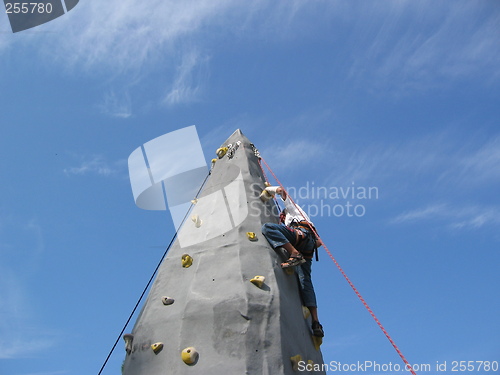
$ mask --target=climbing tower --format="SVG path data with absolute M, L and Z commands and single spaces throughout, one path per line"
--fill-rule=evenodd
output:
M 312 336 L 310 316 L 302 305 L 298 288 L 298 279 L 293 269 L 283 270 L 280 266 L 284 256 L 273 250 L 261 233 L 263 222 L 278 222 L 278 212 L 273 201 L 263 202 L 258 198 L 265 186 L 265 177 L 259 163 L 259 152 L 238 129 L 229 138 L 218 151 L 209 176 L 201 192 L 193 202 L 192 209 L 178 232 L 177 238 L 160 267 L 147 299 L 131 333 L 124 335 L 126 355 L 122 370 L 124 375 L 203 374 L 228 374 L 270 375 L 302 373 L 307 374 L 306 365 L 323 363 L 319 339 Z

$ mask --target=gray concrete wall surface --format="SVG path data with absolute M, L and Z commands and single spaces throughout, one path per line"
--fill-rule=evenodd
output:
M 315 345 L 310 327 L 310 318 L 305 319 L 298 286 L 296 273 L 289 274 L 279 266 L 284 256 L 274 251 L 261 233 L 261 225 L 266 222 L 277 222 L 277 210 L 272 200 L 264 203 L 258 197 L 265 186 L 263 174 L 250 142 L 238 129 L 223 145 L 240 143 L 238 148 L 217 160 L 203 190 L 160 268 L 141 312 L 132 331 L 133 339 L 123 365 L 122 372 L 126 375 L 197 374 L 251 375 L 308 374 L 292 367 L 291 357 L 300 355 L 304 366 L 310 361 L 316 364 L 323 364 L 321 352 Z M 194 348 L 198 354 L 196 362 L 188 365 L 183 361 L 181 353 L 186 348 Z M 256 276 L 265 276 L 265 281 L 261 288 L 249 281 Z M 182 267 L 182 257 L 185 253 L 192 257 L 192 266 Z M 156 343 L 163 343 L 163 348 L 155 352 L 151 346 Z M 171 298 L 175 302 L 165 305 L 162 300 L 163 296 Z M 249 240 L 246 232 L 255 232 L 256 241 Z M 325 372 L 310 372 L 318 375 Z

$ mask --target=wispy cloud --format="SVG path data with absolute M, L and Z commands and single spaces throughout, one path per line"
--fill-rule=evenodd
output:
M 101 112 L 112 117 L 122 118 L 124 119 L 128 118 L 132 116 L 132 108 L 130 95 L 126 92 L 118 94 L 113 90 L 107 92 L 104 96 L 102 104 L 99 105 Z
M 189 41 L 190 37 L 198 33 L 204 25 L 222 17 L 234 7 L 234 3 L 226 0 L 216 0 L 208 2 L 186 1 L 180 3 L 172 0 L 153 0 L 146 3 L 129 0 L 110 0 L 100 4 L 89 2 L 81 2 L 69 16 L 62 17 L 60 22 L 53 27 L 65 34 L 56 40 L 60 46 L 57 58 L 65 61 L 76 67 L 89 69 L 97 67 L 101 69 L 106 68 L 116 73 L 140 68 L 144 65 L 159 62 L 159 57 L 170 51 L 174 57 L 178 47 L 177 43 L 181 40 Z
M 325 186 L 336 186 L 353 181 L 357 184 L 379 187 L 381 198 L 390 196 L 389 204 L 404 201 L 407 206 L 409 202 L 419 201 L 419 205 L 397 215 L 388 221 L 394 224 L 424 222 L 455 229 L 474 229 L 500 226 L 500 210 L 496 192 L 500 185 L 500 136 L 494 135 L 485 141 L 484 135 L 470 136 L 466 140 L 454 131 L 444 131 L 439 134 L 429 133 L 415 139 L 397 142 L 372 144 L 356 150 L 347 149 L 340 144 L 335 144 L 330 170 L 325 180 Z M 325 160 L 319 159 L 323 166 L 326 170 Z
M 146 3 L 132 0 L 109 0 L 100 4 L 82 1 L 76 8 L 64 16 L 32 31 L 21 34 L 21 38 L 28 43 L 33 41 L 40 45 L 42 51 L 46 51 L 46 56 L 63 63 L 68 68 L 84 69 L 88 72 L 96 68 L 107 68 L 107 72 L 116 73 L 140 68 L 146 64 L 165 63 L 168 56 L 175 56 L 183 45 L 199 45 L 200 41 L 207 41 L 207 32 L 230 33 L 234 35 L 249 32 L 261 38 L 263 33 L 268 36 L 288 37 L 290 31 L 299 32 L 291 25 L 307 7 L 307 3 L 300 0 L 296 0 L 281 4 L 258 0 L 250 2 L 236 2 L 228 0 L 214 0 L 207 2 L 189 0 L 180 2 L 173 0 L 151 0 Z M 48 31 L 51 31 L 52 38 L 40 37 Z M 325 9 L 329 7 L 328 2 L 324 2 Z M 313 6 L 313 13 L 318 10 Z
M 488 182 L 500 181 L 500 136 L 495 136 L 476 150 L 465 156 L 460 159 L 457 166 L 461 178 L 474 183 L 482 184 Z
M 206 56 L 201 56 L 197 51 L 191 51 L 183 56 L 181 63 L 177 68 L 175 78 L 172 86 L 164 99 L 165 103 L 170 106 L 178 104 L 190 103 L 198 99 L 202 90 L 204 84 L 208 77 L 208 64 L 209 58 Z
M 412 222 L 426 221 L 434 223 L 441 223 L 451 228 L 460 229 L 475 229 L 487 226 L 496 226 L 500 225 L 500 208 L 496 207 L 488 207 L 473 205 L 458 207 L 447 204 L 440 203 L 402 213 L 390 221 L 394 224 L 400 224 Z
M 451 152 L 453 144 L 446 133 L 440 134 L 425 134 L 418 138 L 397 142 L 388 143 L 381 141 L 347 147 L 341 141 L 337 140 L 331 146 L 333 154 L 331 160 L 321 158 L 322 162 L 328 161 L 329 166 L 326 180 L 336 184 L 354 181 L 362 183 L 379 184 L 393 183 L 394 179 L 402 180 L 400 184 L 408 183 L 426 177 L 434 177 L 453 163 Z
M 69 167 L 64 169 L 64 173 L 67 175 L 79 175 L 96 174 L 104 177 L 115 175 L 122 171 L 125 164 L 123 161 L 112 163 L 108 162 L 103 156 L 99 155 L 95 155 L 90 157 L 79 157 L 81 160 L 79 165 L 74 167 Z
M 352 36 L 361 42 L 353 45 L 354 60 L 349 73 L 349 78 L 358 84 L 375 89 L 385 89 L 401 93 L 408 90 L 417 90 L 440 87 L 458 79 L 469 79 L 480 80 L 487 84 L 500 78 L 500 46 L 498 42 L 498 25 L 500 21 L 500 10 L 492 3 L 485 3 L 480 6 L 476 3 L 465 1 L 457 1 L 453 3 L 438 3 L 431 1 L 387 1 L 382 4 L 376 3 L 362 9 L 358 19 L 356 35 Z
M 336 55 L 345 56 L 341 74 L 350 85 L 370 90 L 384 89 L 398 91 L 428 88 L 446 84 L 457 78 L 463 78 L 491 82 L 500 78 L 500 47 L 497 40 L 500 11 L 493 5 L 458 0 L 450 4 L 426 0 L 418 1 L 386 1 L 360 5 L 356 3 L 322 1 L 311 3 L 298 0 L 283 3 L 259 0 L 248 2 L 236 2 L 228 0 L 196 1 L 152 0 L 144 3 L 131 0 L 109 0 L 101 3 L 81 2 L 71 13 L 37 29 L 52 31 L 50 39 L 43 33 L 25 33 L 18 38 L 19 42 L 32 43 L 44 56 L 73 73 L 102 76 L 111 81 L 126 74 L 128 79 L 138 79 L 143 74 L 155 74 L 160 86 L 169 88 L 160 99 L 170 105 L 187 102 L 200 97 L 208 72 L 208 61 L 216 47 L 210 36 L 230 35 L 235 38 L 277 40 L 312 37 L 321 33 L 348 35 L 343 42 L 335 44 Z M 126 117 L 130 111 L 113 110 L 108 113 Z
M 330 173 L 326 179 L 335 183 L 352 181 L 376 183 L 384 185 L 398 180 L 398 186 L 425 182 L 425 189 L 436 189 L 455 186 L 460 186 L 464 188 L 472 188 L 480 186 L 488 186 L 500 182 L 500 136 L 494 134 L 488 141 L 478 140 L 475 136 L 465 140 L 460 138 L 455 131 L 444 131 L 437 133 L 428 133 L 416 138 L 391 143 L 377 142 L 348 149 L 341 143 L 337 142 L 331 146 L 332 150 L 334 163 L 330 163 Z
M 450 211 L 448 205 L 444 204 L 437 204 L 417 209 L 403 213 L 399 215 L 392 220 L 393 223 L 402 223 L 406 222 L 433 219 L 445 217 L 449 215 Z
M 54 333 L 37 326 L 33 317 L 31 309 L 32 304 L 29 297 L 22 286 L 24 282 L 15 272 L 2 266 L 0 273 L 0 359 L 19 358 L 28 358 L 35 354 L 53 347 L 57 341 Z
M 318 150 L 321 150 L 322 157 L 328 158 L 328 149 L 324 147 L 324 140 L 318 140 L 306 139 L 302 137 L 298 138 L 292 137 L 288 137 L 276 142 L 272 147 L 268 146 L 260 150 L 261 154 L 272 168 L 278 171 L 283 171 L 287 169 L 293 169 L 299 172 L 300 168 L 304 168 L 311 165 L 315 161 L 317 160 Z

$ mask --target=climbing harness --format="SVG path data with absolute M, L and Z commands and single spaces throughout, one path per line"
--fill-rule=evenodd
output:
M 329 250 L 325 243 L 321 243 L 327 253 L 330 257 L 341 273 L 365 307 L 387 338 L 394 348 L 406 366 L 406 370 L 412 373 L 412 375 L 417 375 L 410 364 L 389 334 L 382 324 L 376 316 L 365 300 L 344 271 L 340 265 Z M 279 186 L 283 188 L 283 186 L 279 180 L 264 159 L 259 155 L 259 163 L 267 183 L 268 181 L 263 168 L 261 162 L 263 162 Z M 320 238 L 314 226 L 311 226 L 311 229 L 318 239 Z M 288 196 L 291 201 L 298 210 L 297 205 L 289 195 Z
M 300 251 L 306 259 L 312 259 L 314 254 L 316 261 L 319 261 L 319 258 L 316 243 L 318 239 L 317 233 L 313 225 L 309 222 L 304 220 L 302 221 L 298 221 L 295 219 L 288 225 L 293 229 L 294 229 L 297 237 L 295 247 L 298 249 L 306 241 L 312 241 L 314 244 L 313 248 L 309 251 Z

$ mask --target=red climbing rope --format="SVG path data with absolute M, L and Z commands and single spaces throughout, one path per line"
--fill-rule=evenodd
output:
M 380 328 L 392 345 L 405 364 L 407 370 L 411 372 L 413 375 L 417 375 L 410 364 L 405 357 L 389 334 L 357 289 L 346 274 L 340 265 L 329 250 L 325 243 L 321 241 L 323 246 L 325 250 L 356 294 L 367 310 Z M 263 172 L 264 172 L 261 164 L 261 160 L 265 165 L 280 187 L 284 188 L 283 186 L 272 170 L 263 158 L 259 158 L 259 164 Z M 300 212 L 299 208 L 290 195 L 288 195 L 291 201 Z M 312 229 L 317 237 L 321 240 L 319 235 L 313 226 Z M 263 173 L 266 180 L 268 179 Z

